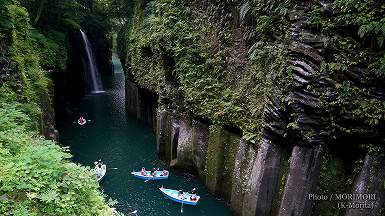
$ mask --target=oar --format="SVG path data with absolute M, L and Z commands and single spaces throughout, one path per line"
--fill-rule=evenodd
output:
M 147 182 L 154 178 L 155 177 L 150 177 L 150 178 L 144 181 L 145 182 Z
M 184 195 L 182 199 L 181 211 L 179 212 L 183 213 L 183 207 Z
M 136 214 L 137 212 L 137 210 L 134 211 L 127 214 Z

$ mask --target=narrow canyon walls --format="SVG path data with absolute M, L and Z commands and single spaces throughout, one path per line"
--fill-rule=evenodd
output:
M 152 122 L 156 132 L 158 155 L 173 167 L 196 173 L 211 193 L 226 201 L 235 215 L 256 216 L 361 215 L 377 215 L 384 211 L 384 194 L 383 157 L 375 154 L 384 152 L 384 78 L 378 66 L 384 48 L 375 43 L 375 36 L 368 26 L 378 23 L 381 17 L 380 3 L 371 0 L 359 3 L 362 7 L 357 8 L 343 1 L 190 1 L 178 4 L 174 1 L 155 0 L 154 7 L 147 6 L 145 1 L 138 0 L 131 20 L 133 24 L 124 31 L 126 41 L 122 42 L 126 76 L 127 106 L 128 112 L 147 123 Z M 374 208 L 362 210 L 340 208 L 338 200 L 315 200 L 309 198 L 309 194 L 324 195 L 374 192 L 377 197 Z M 358 17 L 370 14 L 370 22 L 363 24 Z

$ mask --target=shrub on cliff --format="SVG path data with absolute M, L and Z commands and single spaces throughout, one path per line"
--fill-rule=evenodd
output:
M 0 215 L 107 215 L 112 214 L 111 210 L 105 202 L 101 192 L 98 189 L 98 185 L 94 173 L 90 168 L 86 168 L 68 161 L 70 154 L 66 152 L 65 148 L 61 148 L 52 141 L 45 140 L 36 133 L 29 130 L 31 126 L 31 120 L 26 114 L 21 104 L 0 104 L 0 111 Z
M 88 168 L 72 163 L 68 159 L 71 155 L 63 148 L 51 141 L 46 140 L 38 134 L 39 124 L 42 124 L 41 109 L 42 100 L 50 97 L 51 82 L 45 69 L 53 69 L 63 70 L 66 63 L 66 51 L 64 45 L 64 37 L 59 33 L 47 30 L 44 35 L 31 28 L 27 11 L 17 1 L 5 0 L 0 0 L 0 116 L 0 215 L 33 215 L 112 215 L 112 211 L 99 189 L 94 173 Z

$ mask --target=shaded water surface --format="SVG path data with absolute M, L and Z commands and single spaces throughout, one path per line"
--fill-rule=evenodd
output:
M 217 200 L 209 194 L 202 184 L 195 177 L 175 170 L 171 170 L 169 180 L 144 182 L 129 175 L 133 169 L 139 170 L 144 165 L 148 170 L 152 167 L 165 167 L 164 163 L 157 158 L 156 151 L 156 141 L 152 130 L 142 126 L 135 120 L 126 115 L 124 103 L 125 98 L 124 91 L 124 78 L 119 61 L 114 57 L 115 74 L 103 80 L 105 93 L 89 95 L 83 99 L 79 110 L 76 114 L 92 120 L 83 126 L 73 123 L 77 120 L 72 118 L 58 124 L 61 145 L 70 146 L 71 152 L 74 156 L 73 161 L 87 166 L 93 166 L 93 162 L 98 159 L 102 159 L 108 167 L 117 169 L 108 170 L 105 178 L 100 184 L 101 188 L 109 197 L 119 202 L 116 206 L 119 211 L 127 214 L 138 209 L 137 215 L 192 215 L 222 216 L 231 215 L 230 211 L 223 202 Z M 201 198 L 200 203 L 196 206 L 183 206 L 183 214 L 180 213 L 181 205 L 164 197 L 158 189 L 161 185 L 167 188 L 172 188 L 189 190 L 195 186 Z

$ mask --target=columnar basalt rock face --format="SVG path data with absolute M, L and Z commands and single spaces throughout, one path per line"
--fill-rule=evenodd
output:
M 169 112 L 165 110 L 159 110 L 158 113 L 157 117 L 156 132 L 157 148 L 157 152 L 159 157 L 166 160 L 170 160 L 171 158 L 171 126 L 170 119 L 171 117 Z
M 375 194 L 375 197 L 371 196 L 370 200 L 365 198 L 353 200 L 350 203 L 351 206 L 357 206 L 357 208 L 351 208 L 347 209 L 345 216 L 374 216 L 381 215 L 381 210 L 383 211 L 384 206 L 385 202 L 385 190 L 384 186 L 385 182 L 385 160 L 384 156 L 375 156 L 367 155 L 365 158 L 364 164 L 360 173 L 356 181 L 354 189 L 352 193 L 355 194 L 367 195 L 371 195 Z M 366 202 L 369 206 L 361 206 L 359 205 Z
M 168 48 L 157 50 L 170 59 L 163 62 L 149 83 L 160 83 L 160 103 L 174 112 L 161 112 L 158 117 L 158 146 L 160 154 L 168 154 L 172 165 L 183 167 L 194 167 L 203 179 L 210 192 L 230 202 L 235 215 L 276 215 L 305 216 L 319 213 L 314 210 L 323 206 L 308 199 L 308 194 L 314 192 L 318 184 L 322 156 L 334 150 L 327 144 L 338 145 L 337 149 L 342 149 L 340 141 L 356 146 L 368 143 L 383 144 L 383 119 L 373 128 L 366 118 L 366 113 L 371 112 L 370 104 L 375 100 L 384 101 L 383 81 L 374 75 L 363 62 L 355 63 L 356 59 L 348 59 L 344 69 L 329 67 L 339 63 L 334 58 L 338 57 L 344 61 L 348 51 L 364 51 L 364 41 L 360 41 L 356 32 L 344 29 L 348 25 L 339 19 L 338 9 L 331 7 L 329 1 L 316 1 L 277 3 L 283 1 L 268 1 L 255 4 L 251 1 L 244 4 L 240 1 L 230 1 L 231 8 L 222 2 L 205 2 L 195 1 L 192 5 L 186 4 L 187 12 L 177 18 L 179 22 L 187 25 L 198 23 L 202 20 L 213 23 L 202 29 L 196 28 L 187 30 L 200 35 L 199 40 L 184 44 L 177 40 L 167 44 Z M 255 98 L 259 101 L 244 107 L 240 105 L 243 110 L 258 108 L 258 115 L 246 115 L 257 122 L 258 133 L 252 134 L 258 143 L 252 145 L 243 139 L 235 145 L 230 134 L 225 128 L 229 125 L 244 129 L 245 139 L 254 131 L 242 124 L 246 119 L 237 119 L 236 112 L 226 113 L 226 104 L 235 102 L 220 92 L 221 88 L 211 92 L 205 89 L 215 89 L 216 84 L 210 87 L 212 76 L 230 92 L 237 92 L 242 97 Z M 375 162 L 381 159 L 367 158 L 353 191 L 361 193 L 375 191 L 383 197 L 383 172 Z M 253 52 L 253 47 L 246 47 L 248 43 L 276 48 L 267 50 L 274 56 L 276 49 L 282 59 L 262 65 L 247 58 L 247 51 L 259 56 L 260 52 Z M 205 54 L 199 63 L 187 61 L 191 56 L 184 56 L 180 48 L 191 49 L 187 45 L 197 43 L 193 49 Z M 342 172 L 334 176 L 350 177 L 344 164 L 350 164 L 366 153 L 361 152 L 342 162 L 337 168 Z M 223 59 L 226 66 L 217 70 L 212 67 L 216 49 L 227 52 Z M 363 106 L 356 106 L 350 97 L 354 93 L 345 91 L 343 85 L 348 85 L 352 91 L 365 90 L 357 99 Z M 378 214 L 379 209 L 364 213 L 355 210 L 347 211 L 346 215 Z M 195 117 L 208 119 L 220 125 L 207 125 L 191 119 Z M 289 81 L 275 82 L 275 75 L 282 72 Z M 263 7 L 270 8 L 276 7 L 288 12 L 280 13 L 266 11 Z M 137 79 L 150 73 L 137 67 Z M 271 23 L 279 25 L 281 29 L 277 28 L 272 32 L 265 29 Z M 236 91 L 227 85 L 254 90 L 241 92 Z M 332 24 L 329 30 L 320 29 L 318 25 L 322 26 L 326 23 Z M 267 76 L 263 76 L 263 68 L 272 66 Z M 159 77 L 163 70 L 166 82 L 164 86 Z M 337 189 L 347 193 L 352 189 L 348 186 Z M 260 11 L 247 18 L 247 10 L 251 11 L 256 10 Z M 336 48 L 329 45 L 338 46 L 340 38 L 342 43 L 353 43 Z M 178 13 L 174 5 L 166 10 Z M 229 20 L 225 17 L 232 17 L 235 22 L 228 26 Z M 258 37 L 245 33 L 251 29 Z M 239 120 L 234 122 L 228 121 L 227 116 Z M 202 82 L 203 90 L 194 85 Z M 368 175 L 373 175 L 380 180 L 374 181 Z M 195 95 L 208 95 L 196 100 Z M 226 43 L 221 42 L 222 35 L 226 36 Z M 176 55 L 167 49 L 179 50 Z M 261 87 L 257 82 L 270 84 Z M 205 67 L 202 62 L 209 63 L 210 67 Z M 219 108 L 213 105 L 224 102 Z M 138 45 L 138 51 L 142 48 L 141 41 Z M 168 32 L 173 35 L 175 28 Z M 184 118 L 176 117 L 183 113 Z M 246 21 L 248 26 L 240 25 Z M 263 94 L 265 90 L 271 95 Z M 364 110 L 364 114 L 356 114 Z M 381 200 L 378 205 L 384 205 Z M 247 40 L 244 36 L 251 36 Z M 166 146 L 163 151 L 161 146 Z M 266 60 L 264 56 L 260 60 Z
M 179 123 L 178 119 L 175 118 L 175 116 L 172 116 L 170 120 L 171 134 L 170 153 L 171 157 L 170 166 L 175 166 L 176 162 L 177 164 L 178 154 L 178 150 L 179 132 L 180 128 L 179 127 Z
M 156 126 L 156 119 L 157 99 L 157 95 L 154 93 L 146 89 L 139 88 L 139 108 L 140 116 L 139 120 L 145 124 L 146 125 L 154 129 L 155 132 Z
M 187 118 L 179 116 L 169 110 L 159 110 L 157 117 L 157 127 L 156 131 L 157 141 L 157 147 L 159 156 L 165 160 L 170 161 L 170 165 L 185 169 L 189 169 L 192 171 L 196 171 L 203 180 L 205 177 L 205 168 L 209 134 L 209 126 L 206 124 L 196 120 L 191 120 Z
M 126 98 L 125 103 L 126 109 L 129 115 L 135 118 L 146 125 L 152 128 L 156 134 L 157 126 L 157 97 L 156 93 L 154 93 L 146 89 L 140 88 L 138 85 L 128 78 L 128 75 L 126 75 L 125 88 Z
M 134 83 L 131 81 L 126 79 L 126 107 L 127 111 L 130 115 L 135 117 L 138 119 L 140 119 L 140 103 L 139 92 L 138 88 L 135 83 Z
M 239 144 L 240 137 L 237 134 L 230 132 L 222 127 L 217 125 L 210 126 L 210 131 L 206 163 L 205 169 L 206 177 L 206 185 L 210 191 L 218 196 L 223 197 L 226 201 L 230 201 L 232 192 L 235 162 L 235 160 Z
M 243 201 L 242 215 L 248 216 L 261 215 L 270 215 L 273 200 L 278 190 L 279 173 L 280 169 L 281 154 L 281 150 L 279 146 L 271 143 L 265 138 L 258 150 L 256 158 L 252 166 L 252 170 L 248 181 L 246 186 L 246 190 L 245 195 Z
M 325 75 L 321 74 L 315 79 L 319 70 L 320 63 L 323 59 L 322 55 L 325 48 L 325 42 L 323 38 L 313 34 L 308 29 L 309 18 L 306 14 L 306 10 L 309 10 L 311 6 L 305 4 L 303 8 L 299 7 L 292 11 L 289 16 L 292 24 L 290 29 L 291 33 L 291 40 L 289 46 L 289 54 L 294 81 L 294 87 L 289 97 L 290 103 L 289 105 L 295 114 L 295 121 L 297 128 L 294 132 L 297 138 L 296 141 L 298 146 L 295 146 L 292 153 L 289 174 L 286 184 L 279 215 L 283 216 L 288 215 L 311 215 L 312 205 L 312 201 L 308 199 L 308 194 L 313 192 L 318 183 L 321 155 L 321 145 L 325 144 L 326 134 L 324 131 L 327 127 L 320 108 L 320 96 L 328 84 L 325 80 Z
M 279 214 L 281 216 L 301 215 L 305 216 L 307 215 L 311 215 L 312 205 L 312 200 L 307 197 L 314 191 L 319 179 L 318 180 L 319 175 L 320 163 L 322 150 L 322 146 L 312 147 L 305 147 L 295 146 L 292 153 L 290 166 L 289 175 L 287 180 Z
M 172 125 L 173 131 L 178 131 L 173 133 L 174 135 L 173 139 L 176 139 L 175 135 L 178 134 L 177 141 L 177 146 L 176 151 L 178 152 L 172 152 L 172 156 L 176 156 L 177 162 L 175 165 L 182 168 L 189 168 L 193 167 L 193 142 L 192 144 L 193 138 L 193 129 L 190 120 L 183 118 L 178 118 L 180 119 L 175 119 L 172 121 Z
M 289 55 L 294 81 L 294 87 L 291 92 L 289 98 L 290 102 L 289 105 L 295 114 L 295 121 L 298 129 L 295 131 L 298 140 L 296 144 L 312 146 L 317 145 L 324 144 L 326 137 L 325 131 L 327 127 L 325 119 L 322 116 L 321 103 L 320 99 L 322 91 L 325 91 L 330 82 L 326 81 L 326 75 L 323 74 L 319 75 L 319 70 L 326 44 L 325 39 L 319 36 L 314 34 L 308 30 L 309 16 L 307 18 L 305 9 L 300 8 L 291 12 L 290 17 L 292 24 L 290 29 L 291 33 L 291 40 L 289 46 Z
M 193 163 L 196 168 L 201 179 L 204 180 L 205 176 L 204 174 L 206 161 L 208 144 L 209 134 L 209 126 L 206 124 L 198 121 L 194 121 L 193 124 L 193 135 L 192 140 L 193 148 L 192 157 Z
M 240 143 L 236 157 L 234 167 L 233 184 L 231 198 L 231 207 L 234 213 L 241 216 L 244 203 L 244 199 L 246 192 L 247 185 L 250 181 L 251 173 L 255 159 L 256 159 L 257 151 L 254 146 L 245 140 L 241 138 Z

